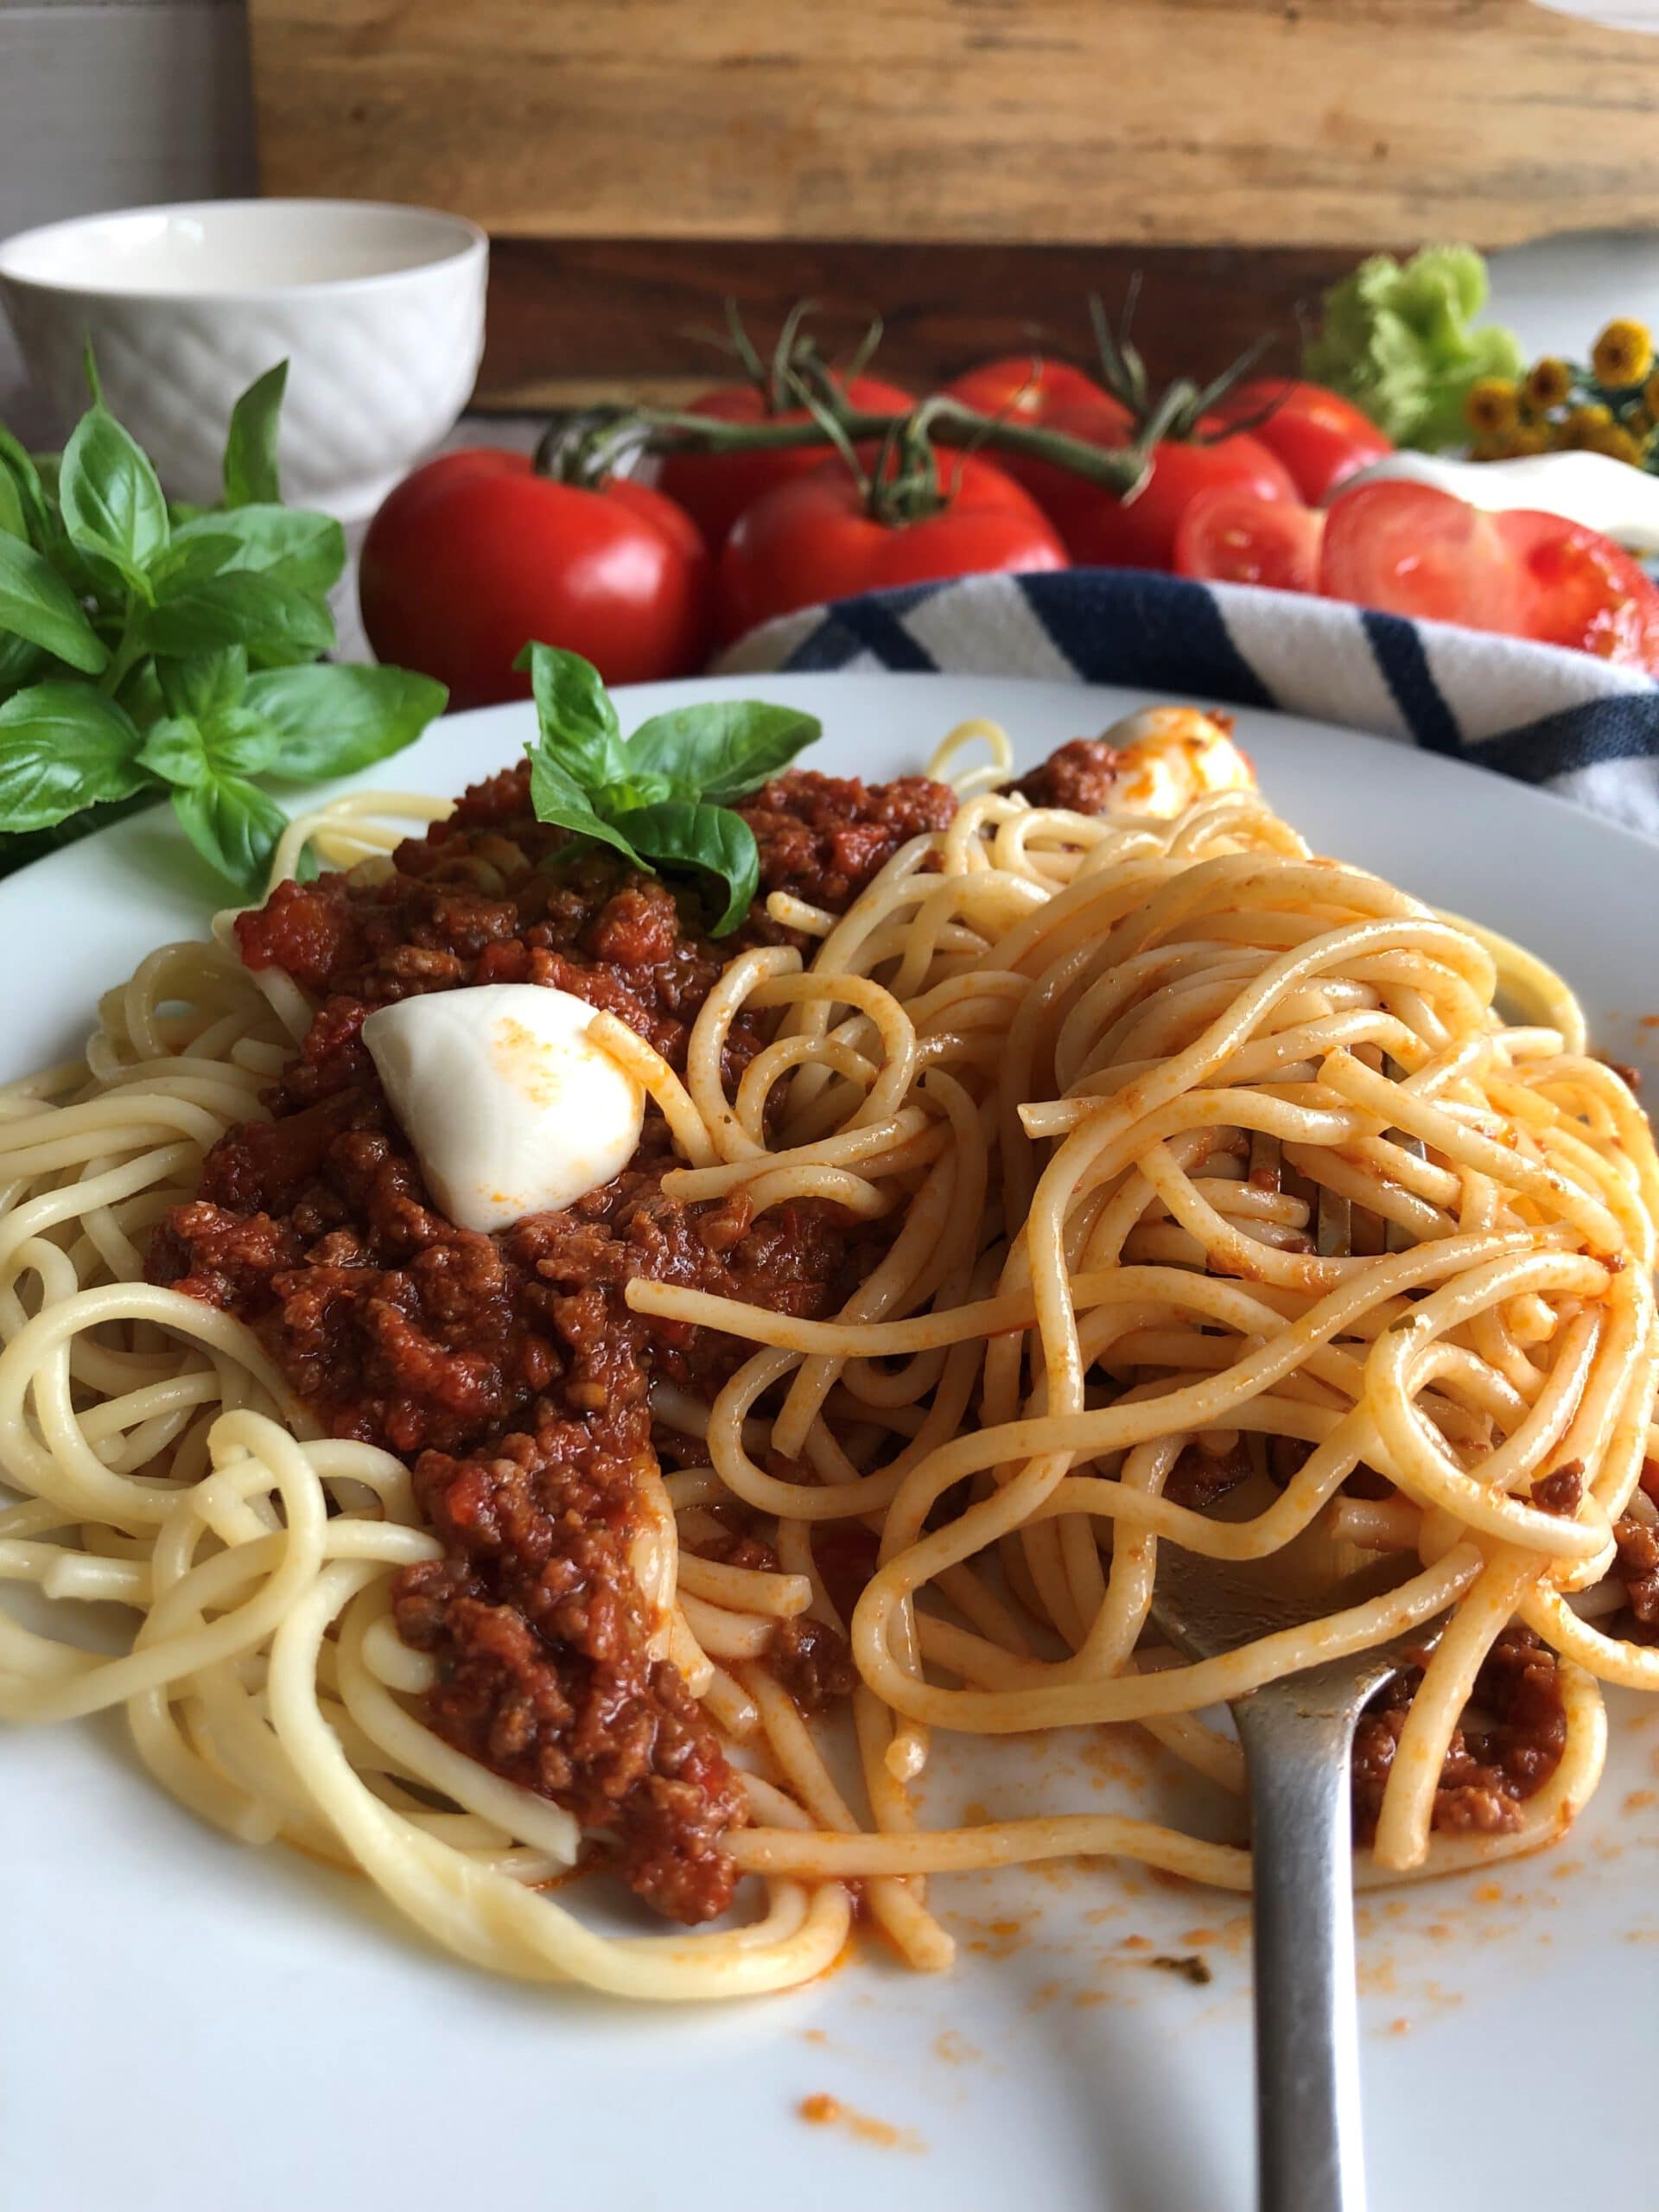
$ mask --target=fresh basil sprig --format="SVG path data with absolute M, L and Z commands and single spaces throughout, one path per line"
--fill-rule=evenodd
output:
M 760 886 L 759 855 L 753 830 L 729 803 L 759 789 L 822 734 L 818 720 L 796 709 L 753 702 L 710 701 L 652 717 L 624 741 L 614 705 L 596 670 L 579 655 L 537 643 L 525 646 L 515 665 L 530 671 L 541 735 L 530 748 L 532 805 L 538 818 L 610 849 L 645 872 L 696 872 L 714 878 L 724 898 L 711 934 L 727 935 L 743 920 Z
M 242 893 L 257 893 L 288 817 L 251 777 L 301 784 L 356 771 L 407 746 L 446 703 L 442 684 L 391 667 L 315 664 L 336 640 L 327 597 L 346 565 L 344 532 L 330 517 L 282 506 L 276 454 L 286 363 L 264 373 L 235 404 L 224 455 L 224 503 L 208 511 L 168 505 L 149 460 L 104 403 L 89 356 L 92 402 L 60 456 L 35 458 L 0 427 L 0 873 L 67 823 L 86 829 L 148 793 L 167 796 L 192 843 Z

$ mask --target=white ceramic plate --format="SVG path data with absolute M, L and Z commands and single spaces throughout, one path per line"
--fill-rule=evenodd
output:
M 281 1851 L 250 1851 L 204 1829 L 146 1782 L 114 1722 L 0 1737 L 0 2212 L 447 2212 L 500 2197 L 531 2209 L 579 2199 L 613 2212 L 738 2212 L 780 2201 L 799 2212 L 902 2202 L 909 2212 L 1235 2212 L 1253 2199 L 1246 1920 L 1238 1902 L 1103 1865 L 938 1882 L 933 1893 L 963 1946 L 950 1977 L 907 1975 L 870 1948 L 819 1986 L 735 2008 L 670 2013 L 499 1984 L 426 1948 L 359 1885 Z M 1376 2212 L 1490 2201 L 1518 2212 L 1605 2198 L 1649 2170 L 1659 2018 L 1651 2003 L 1659 1713 L 1618 1703 L 1609 1777 L 1572 1838 L 1553 1856 L 1371 1900 L 1360 1912 L 1369 2170 Z M 1591 1008 L 1601 1051 L 1659 1073 L 1659 883 L 1653 847 L 1546 796 L 1407 749 L 1264 713 L 1242 713 L 1239 728 L 1274 801 L 1317 844 L 1523 940 L 1569 976 Z M 213 889 L 164 817 L 137 818 L 0 885 L 7 981 L 3 1077 L 76 1047 L 97 995 L 150 946 L 204 924 Z M 787 699 L 822 715 L 827 735 L 812 764 L 877 777 L 918 768 L 943 731 L 972 712 L 1001 718 L 1027 760 L 1147 701 L 1126 691 L 974 678 L 840 675 L 650 687 L 626 702 L 636 720 L 697 693 Z M 996 1811 L 1146 1801 L 1148 1763 L 1077 1736 L 1036 1755 L 1014 1740 L 944 1761 L 930 1789 L 936 1818 L 974 1799 Z M 512 758 L 529 731 L 528 710 L 507 708 L 446 721 L 372 780 L 448 793 Z M 821 2092 L 872 2124 L 808 2126 L 798 2107 Z M 1203 1986 L 1150 1963 L 1170 1955 L 1204 1961 Z

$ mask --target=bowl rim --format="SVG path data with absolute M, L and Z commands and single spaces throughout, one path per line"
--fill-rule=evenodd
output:
M 416 281 L 451 264 L 486 258 L 489 235 L 467 217 L 410 202 L 303 195 L 244 196 L 156 203 L 93 211 L 31 226 L 0 239 L 0 283 L 48 294 L 179 303 L 192 301 L 219 303 L 324 297 L 382 289 Z M 318 214 L 367 213 L 423 219 L 449 227 L 453 242 L 421 260 L 373 272 L 277 283 L 190 289 L 151 283 L 119 285 L 18 270 L 10 265 L 13 251 L 91 227 L 143 217 L 204 217 L 298 207 Z

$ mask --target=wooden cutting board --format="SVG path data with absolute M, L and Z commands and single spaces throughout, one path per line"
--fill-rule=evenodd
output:
M 893 0 L 873 9 L 856 0 L 251 0 L 260 156 L 267 191 L 421 200 L 466 212 L 502 238 L 536 242 L 527 301 L 576 261 L 587 308 L 607 298 L 590 248 L 624 296 L 721 289 L 720 247 L 751 277 L 770 251 L 808 240 L 830 251 L 836 283 L 859 289 L 858 247 L 958 249 L 944 309 L 971 315 L 997 305 L 983 249 L 1044 245 L 1074 303 L 1077 251 L 1114 245 L 1158 269 L 1162 249 L 1221 248 L 1267 261 L 1269 295 L 1351 261 L 1354 249 L 1446 235 L 1494 246 L 1572 226 L 1659 225 L 1659 39 L 1591 26 L 1523 0 Z M 512 380 L 614 367 L 615 332 L 578 356 L 578 331 L 530 308 L 511 309 Z M 677 336 L 633 371 L 671 378 L 682 361 Z M 767 300 L 798 289 L 783 277 L 758 283 Z M 1241 275 L 1234 314 L 1245 317 L 1253 278 Z

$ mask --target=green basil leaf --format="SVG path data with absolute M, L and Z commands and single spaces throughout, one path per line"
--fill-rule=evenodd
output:
M 650 770 L 668 777 L 677 797 L 723 804 L 756 790 L 790 764 L 800 751 L 820 738 L 823 728 L 817 718 L 795 709 L 748 701 L 710 701 L 654 716 L 640 726 L 627 743 L 629 773 Z
M 396 668 L 352 664 L 289 668 L 252 676 L 246 687 L 243 702 L 275 728 L 282 741 L 270 764 L 271 772 L 287 780 L 306 782 L 354 772 L 404 749 L 442 711 L 448 697 L 444 686 L 424 677 Z
M 27 543 L 29 536 L 21 489 L 9 468 L 0 461 L 0 532 Z
M 203 734 L 210 760 L 216 771 L 247 775 L 262 773 L 272 767 L 283 748 L 282 734 L 260 714 L 243 706 L 230 706 L 212 711 L 202 722 Z
M 209 775 L 203 782 L 173 791 L 173 810 L 196 849 L 219 872 L 250 898 L 263 892 L 274 849 L 289 821 L 283 810 L 256 786 L 234 775 Z
M 696 867 L 715 876 L 726 892 L 725 904 L 711 931 L 715 937 L 728 934 L 743 920 L 753 899 L 760 884 L 759 853 L 753 833 L 742 817 L 723 807 L 675 799 L 623 814 L 617 825 L 646 861 L 668 868 Z
M 198 715 L 165 716 L 149 728 L 139 759 L 153 773 L 170 784 L 188 787 L 218 775 L 245 776 L 264 772 L 282 746 L 280 734 L 259 715 L 242 708 L 233 706 Z
M 0 830 L 22 831 L 47 829 L 92 804 L 125 799 L 143 788 L 148 779 L 138 761 L 139 734 L 122 709 L 92 686 L 69 680 L 54 680 L 19 692 L 0 707 Z
M 142 765 L 155 776 L 175 786 L 189 788 L 208 779 L 212 772 L 201 728 L 193 716 L 181 715 L 164 718 L 148 730 L 137 757 Z
M 634 866 L 642 866 L 641 856 L 621 831 L 594 810 L 580 784 L 542 746 L 527 747 L 531 764 L 531 800 L 537 818 L 611 848 Z
M 240 566 L 238 542 L 220 536 L 181 537 L 150 573 L 156 603 L 143 612 L 141 634 L 152 651 L 169 656 L 193 656 L 240 644 L 252 658 L 280 661 L 312 658 L 335 643 L 334 620 L 323 600 L 272 575 Z
M 598 810 L 608 817 L 653 804 L 677 796 L 674 785 L 667 776 L 644 773 L 615 782 L 607 782 L 594 787 L 592 797 Z
M 0 536 L 0 628 L 44 649 L 78 671 L 95 676 L 105 667 L 109 657 L 73 592 L 41 554 L 14 537 Z
M 241 569 L 270 575 L 295 588 L 325 595 L 343 573 L 346 555 L 343 529 L 334 518 L 319 513 L 274 505 L 245 505 L 224 512 L 209 512 L 179 528 L 175 544 L 213 541 L 218 544 L 217 569 Z
M 170 711 L 157 672 L 161 664 L 147 655 L 136 664 L 118 687 L 117 698 L 141 732 L 146 732 Z
M 249 677 L 245 647 L 232 644 L 215 651 L 181 659 L 167 659 L 156 664 L 156 672 L 168 708 L 174 715 L 202 717 L 236 706 L 241 700 Z
M 127 579 L 139 575 L 168 544 L 170 533 L 166 502 L 152 465 L 135 440 L 100 404 L 83 416 L 63 453 L 58 495 L 70 540 L 86 556 L 109 561 Z
M 281 499 L 278 467 L 278 432 L 289 365 L 285 359 L 267 371 L 241 394 L 232 412 L 223 462 L 223 478 L 226 504 L 232 510 L 256 504 L 280 505 Z
M 22 687 L 39 679 L 50 666 L 52 657 L 24 638 L 0 632 L 0 700 L 7 697 Z
M 531 642 L 515 658 L 514 668 L 530 671 L 543 749 L 588 791 L 625 780 L 630 772 L 615 709 L 598 671 L 579 654 Z
M 26 533 L 37 546 L 44 545 L 49 519 L 48 503 L 40 469 L 23 445 L 8 430 L 0 424 L 0 473 L 9 474 L 20 497 L 28 526 Z

